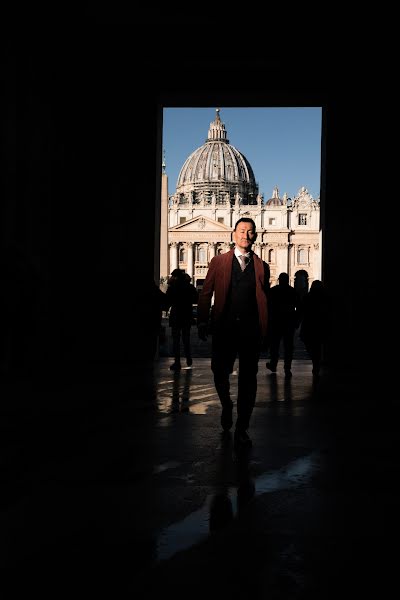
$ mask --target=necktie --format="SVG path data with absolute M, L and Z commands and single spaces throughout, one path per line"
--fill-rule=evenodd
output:
M 241 255 L 239 256 L 241 269 L 243 272 L 249 262 L 249 258 L 248 257 L 244 255 Z

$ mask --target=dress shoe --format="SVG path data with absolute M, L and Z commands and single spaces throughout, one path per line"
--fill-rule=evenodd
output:
M 177 371 L 181 370 L 181 364 L 176 362 L 175 362 L 174 363 L 170 365 L 170 370 Z
M 237 450 L 246 449 L 248 449 L 252 447 L 252 443 L 251 439 L 245 430 L 237 429 L 236 428 L 234 435 L 234 445 Z
M 229 431 L 231 428 L 233 423 L 232 414 L 232 407 L 227 406 L 229 407 L 224 407 L 222 408 L 221 419 L 221 425 L 224 431 Z

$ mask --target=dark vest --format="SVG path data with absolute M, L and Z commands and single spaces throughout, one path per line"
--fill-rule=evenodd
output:
M 239 263 L 235 255 L 232 262 L 232 272 L 230 289 L 228 295 L 225 316 L 228 323 L 239 320 L 245 325 L 254 326 L 258 326 L 258 308 L 256 298 L 256 285 L 254 263 L 252 259 L 243 272 L 241 269 Z

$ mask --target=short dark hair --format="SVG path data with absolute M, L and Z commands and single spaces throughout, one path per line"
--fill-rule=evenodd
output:
M 181 269 L 177 268 L 171 272 L 171 277 L 179 277 L 177 278 L 183 277 L 185 272 Z
M 256 225 L 254 220 L 248 217 L 242 217 L 237 221 L 235 225 L 234 230 L 235 231 L 240 222 L 251 223 L 253 226 L 255 232 L 256 230 Z

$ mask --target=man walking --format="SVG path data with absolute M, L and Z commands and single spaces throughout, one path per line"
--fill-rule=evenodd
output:
M 289 277 L 287 273 L 283 272 L 278 276 L 278 285 L 271 288 L 269 295 L 269 329 L 268 336 L 270 348 L 270 361 L 265 364 L 272 373 L 276 373 L 279 359 L 279 353 L 281 340 L 283 340 L 284 356 L 284 365 L 285 377 L 289 379 L 292 375 L 291 368 L 293 357 L 295 329 L 299 326 L 300 318 L 300 307 L 298 294 L 294 288 L 289 283 Z
M 237 401 L 237 417 L 234 438 L 235 449 L 250 447 L 252 443 L 247 431 L 256 399 L 258 364 L 262 342 L 267 330 L 267 295 L 269 288 L 269 266 L 251 250 L 257 236 L 255 222 L 249 218 L 241 218 L 236 223 L 233 234 L 235 248 L 224 254 L 215 256 L 210 262 L 208 272 L 198 302 L 198 332 L 200 339 L 207 339 L 208 322 L 213 294 L 214 300 L 212 312 L 212 355 L 211 368 L 213 372 L 215 386 L 222 406 L 221 425 L 224 431 L 229 431 L 233 423 L 233 404 L 230 394 L 230 378 L 237 355 L 239 360 L 238 394 Z
M 180 348 L 180 342 L 182 337 L 187 366 L 191 366 L 193 362 L 192 358 L 190 338 L 190 332 L 193 319 L 193 304 L 197 303 L 198 294 L 196 289 L 190 282 L 190 277 L 182 270 L 177 268 L 172 271 L 166 293 L 165 303 L 167 310 L 171 307 L 169 318 L 169 324 L 171 328 L 173 343 L 174 363 L 171 364 L 170 369 L 174 371 L 181 371 Z

